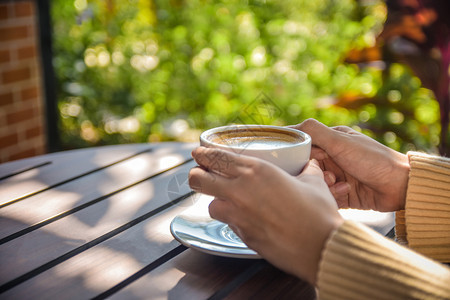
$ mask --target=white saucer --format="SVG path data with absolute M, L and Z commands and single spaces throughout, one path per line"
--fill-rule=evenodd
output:
M 196 222 L 195 220 L 188 220 L 182 216 L 178 216 L 173 219 L 170 227 L 172 235 L 182 244 L 188 247 L 194 248 L 205 253 L 221 256 L 239 258 L 260 258 L 260 256 L 254 251 L 248 248 L 230 228 L 225 224 L 216 220 L 212 219 L 209 221 Z
M 175 217 L 172 221 L 170 227 L 170 231 L 174 238 L 187 247 L 193 248 L 206 253 L 226 257 L 259 259 L 261 257 L 254 251 L 248 248 L 232 230 L 226 224 L 209 217 L 208 208 L 209 203 L 212 201 L 213 197 L 197 194 L 197 198 L 194 206 L 183 213 Z

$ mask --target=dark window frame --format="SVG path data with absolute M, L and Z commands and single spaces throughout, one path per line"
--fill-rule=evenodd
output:
M 44 98 L 45 124 L 47 147 L 47 152 L 54 152 L 62 150 L 61 147 L 59 131 L 59 116 L 55 86 L 56 88 L 56 79 L 53 64 L 52 31 L 52 26 L 50 10 L 50 0 L 34 0 L 37 10 L 38 17 L 37 19 L 39 32 L 38 37 L 42 70 L 42 79 L 41 83 L 43 88 L 42 94 Z

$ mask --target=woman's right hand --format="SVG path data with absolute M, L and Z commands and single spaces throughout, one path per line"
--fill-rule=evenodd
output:
M 410 167 L 408 157 L 383 145 L 367 136 L 345 126 L 329 127 L 313 119 L 308 119 L 301 123 L 291 127 L 308 133 L 312 137 L 313 147 L 311 157 L 319 161 L 323 171 L 335 175 L 329 187 L 336 200 L 339 207 L 344 208 L 373 209 L 379 211 L 392 211 L 404 209 L 409 171 Z

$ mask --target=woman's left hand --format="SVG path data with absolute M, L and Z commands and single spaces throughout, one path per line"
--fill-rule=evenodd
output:
M 189 175 L 189 184 L 195 191 L 215 196 L 209 207 L 210 216 L 227 224 L 240 236 L 245 243 L 274 265 L 315 285 L 321 253 L 329 236 L 343 221 L 337 210 L 337 204 L 329 190 L 317 161 L 313 160 L 308 163 L 302 173 L 295 178 L 274 165 L 259 159 L 213 148 L 199 147 L 192 152 L 192 156 L 200 166 L 192 169 Z

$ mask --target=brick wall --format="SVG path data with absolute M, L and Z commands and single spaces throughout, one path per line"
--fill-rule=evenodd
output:
M 4 162 L 45 153 L 46 143 L 44 125 L 44 111 L 41 82 L 41 69 L 39 56 L 37 15 L 37 11 L 34 1 L 0 1 L 0 8 L 0 162 Z

